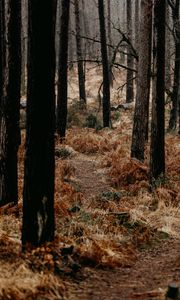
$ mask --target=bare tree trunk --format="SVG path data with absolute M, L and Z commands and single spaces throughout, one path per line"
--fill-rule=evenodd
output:
M 110 0 L 108 0 L 107 3 L 107 26 L 108 38 L 108 42 L 111 46 L 112 44 L 112 40 L 111 23 L 111 4 Z M 108 57 L 109 63 L 109 79 L 111 86 L 113 86 L 113 82 L 112 69 L 111 63 L 112 59 L 112 49 L 110 46 L 108 49 L 108 55 L 109 59 Z
M 71 13 L 71 8 L 70 10 L 69 25 L 69 30 L 68 45 L 68 55 L 69 65 L 68 63 L 69 70 L 72 70 L 74 66 L 73 62 L 74 56 L 74 36 L 72 34 L 72 28 Z
M 57 131 L 62 139 L 66 138 L 65 137 L 66 130 L 67 116 L 67 71 L 68 49 L 68 36 L 69 20 L 70 4 L 70 0 L 62 0 L 62 6 L 61 25 L 59 43 L 59 60 L 58 81 L 58 86 L 57 107 Z
M 2 53 L 1 61 L 4 68 L 1 79 L 3 88 L 1 91 L 1 98 L 0 129 L 0 205 L 2 205 L 11 202 L 18 203 L 17 170 L 17 154 L 20 141 L 20 130 L 19 126 L 20 106 L 20 97 L 21 75 L 21 4 L 20 0 L 8 0 L 6 3 L 6 16 L 4 20 L 5 7 L 4 1 L 1 1 L 1 29 L 4 30 L 5 34 L 1 32 L 2 45 L 1 49 Z M 5 49 L 6 55 L 3 54 Z M 6 35 L 6 43 L 4 39 Z M 4 25 L 4 21 L 5 19 L 5 27 Z
M 139 35 L 139 44 L 140 42 L 139 53 L 138 75 L 137 84 L 137 92 L 135 108 L 133 129 L 131 151 L 131 156 L 141 161 L 145 160 L 144 159 L 144 154 L 146 135 L 147 121 L 149 114 L 149 104 L 150 82 L 151 60 L 151 39 L 152 33 L 151 35 L 152 27 L 152 1 L 147 2 L 146 0 L 141 0 L 141 15 Z
M 28 244 L 36 246 L 54 239 L 54 173 L 55 169 L 54 162 L 54 140 L 55 118 L 54 84 L 55 64 L 54 38 L 55 34 L 55 15 L 55 2 L 51 0 L 28 0 L 28 13 L 29 17 L 28 30 L 28 74 L 27 117 L 26 149 L 25 158 L 24 190 L 23 195 L 23 213 L 22 244 L 24 248 Z
M 80 25 L 79 4 L 79 0 L 74 0 L 75 10 L 75 15 L 76 33 L 76 48 L 77 52 L 78 68 L 79 89 L 80 103 L 80 107 L 83 108 L 86 106 L 86 99 L 85 82 L 85 76 L 83 62 L 82 57 L 83 59 L 82 51 L 82 47 L 80 33 Z
M 136 0 L 135 3 L 135 26 L 134 24 L 135 32 L 135 48 L 138 54 L 139 50 L 139 38 L 140 30 L 139 25 L 140 27 L 139 20 L 139 0 Z M 138 69 L 138 64 L 136 61 L 136 69 Z M 142 15 L 142 12 L 141 13 Z M 137 80 L 136 81 L 137 83 Z
M 165 71 L 165 86 L 166 90 L 170 91 L 171 85 L 171 34 L 169 28 L 170 26 L 171 28 L 170 21 L 170 9 L 168 5 L 167 4 L 166 13 L 166 24 L 169 26 L 166 26 L 166 54 Z
M 166 5 L 164 0 L 160 0 L 155 2 L 154 7 L 154 38 L 153 61 L 154 65 L 153 84 L 153 96 L 152 113 L 151 134 L 150 157 L 150 180 L 151 184 L 154 184 L 154 180 L 158 179 L 159 176 L 164 176 L 165 170 L 165 142 L 164 138 L 165 116 L 164 117 L 165 109 L 164 105 L 165 83 L 165 17 Z
M 0 106 L 1 108 L 3 94 L 3 84 L 4 78 L 5 60 L 6 55 L 5 42 L 5 3 L 4 1 L 6 0 L 0 0 Z M 1 109 L 0 110 L 0 118 L 1 116 Z
M 109 67 L 107 51 L 106 34 L 105 22 L 104 13 L 104 1 L 102 0 L 98 0 L 98 4 L 99 18 L 100 26 L 101 46 L 102 63 L 103 71 L 103 126 L 105 127 L 109 127 L 110 125 L 110 92 L 109 73 Z
M 133 78 L 133 71 L 130 70 L 133 69 L 134 61 L 133 57 L 131 54 L 131 50 L 129 45 L 127 45 L 127 53 L 130 55 L 127 55 L 127 68 L 128 66 L 126 81 L 127 79 L 126 90 L 126 102 L 128 103 L 133 102 L 134 98 Z M 132 42 L 132 5 L 131 0 L 127 0 L 127 4 L 126 8 L 127 14 L 127 33 L 128 37 Z
M 22 19 L 21 34 L 21 49 L 22 57 L 21 80 L 21 94 L 24 95 L 26 94 L 26 78 L 27 60 L 27 18 L 28 20 L 27 11 L 27 0 L 23 0 L 21 4 Z
M 180 24 L 179 26 L 180 21 L 179 8 L 180 0 L 176 0 L 175 3 L 174 7 L 172 10 L 173 20 L 174 32 L 175 52 L 175 56 L 174 75 L 173 83 L 172 100 L 172 107 L 170 116 L 169 127 L 170 130 L 175 130 L 176 128 L 177 123 L 178 107 L 178 91 L 180 80 Z

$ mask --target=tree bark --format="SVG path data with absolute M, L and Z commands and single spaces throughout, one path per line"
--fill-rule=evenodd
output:
M 144 155 L 146 136 L 146 128 L 148 127 L 149 105 L 150 82 L 151 60 L 151 40 L 152 32 L 151 34 L 152 28 L 152 1 L 147 2 L 146 0 L 141 0 L 141 15 L 139 35 L 139 44 L 140 42 L 139 53 L 138 75 L 137 82 L 137 94 L 136 98 L 134 118 L 132 139 L 131 152 L 131 156 L 141 161 L 145 160 L 144 159 Z
M 17 154 L 20 141 L 20 130 L 19 126 L 20 106 L 20 97 L 21 75 L 21 4 L 20 0 L 8 0 L 6 3 L 6 17 L 5 14 L 5 5 L 4 1 L 1 1 L 1 71 L 1 101 L 0 106 L 1 110 L 0 117 L 0 206 L 10 202 L 18 203 L 17 163 Z
M 111 2 L 112 1 L 108 0 L 107 5 L 107 17 L 108 19 L 107 24 L 108 40 L 109 45 L 112 45 L 112 39 L 111 22 Z M 112 70 L 112 66 L 111 64 L 113 56 L 112 49 L 111 47 L 108 47 L 108 53 L 109 69 L 109 78 L 110 84 L 113 88 L 113 81 Z
M 57 107 L 57 131 L 61 138 L 62 139 L 66 138 L 65 137 L 66 130 L 67 116 L 67 79 L 68 71 L 67 73 L 68 65 L 68 38 L 69 20 L 70 4 L 70 0 L 62 0 L 62 6 L 61 25 L 59 43 L 59 58 L 58 79 L 58 86 Z
M 152 116 L 151 131 L 150 159 L 150 179 L 151 185 L 160 175 L 164 176 L 165 170 L 165 140 L 164 136 L 165 118 L 164 114 L 165 110 L 164 104 L 165 80 L 165 17 L 166 5 L 164 0 L 155 1 L 154 8 L 154 38 L 153 61 L 154 65 L 153 82 Z
M 172 10 L 173 21 L 174 31 L 175 54 L 174 73 L 173 85 L 172 98 L 172 106 L 169 123 L 169 129 L 171 130 L 175 130 L 177 125 L 178 105 L 178 90 L 180 82 L 180 24 L 179 26 L 180 21 L 179 8 L 180 0 L 176 0 L 175 3 L 174 7 Z
M 3 92 L 3 82 L 4 78 L 5 60 L 5 56 L 6 58 L 5 51 L 5 4 L 4 0 L 0 0 L 0 105 L 1 107 Z M 1 109 L 0 111 L 0 117 L 1 115 Z
M 54 84 L 55 62 L 54 35 L 55 37 L 55 6 L 55 2 L 51 0 L 28 0 L 28 13 L 29 17 L 28 28 L 28 65 L 27 121 L 26 145 L 25 160 L 24 188 L 23 195 L 23 213 L 22 244 L 24 248 L 27 244 L 37 246 L 45 242 L 52 241 L 54 237 L 55 224 L 54 219 L 54 142 L 55 117 Z
M 135 3 L 135 22 L 134 26 L 135 30 L 135 48 L 137 52 L 138 54 L 139 52 L 139 34 L 141 34 L 140 29 L 139 18 L 140 20 L 139 7 L 139 0 L 136 0 Z M 136 62 L 136 68 L 138 71 L 138 62 Z M 142 10 L 141 13 L 142 15 Z M 137 79 L 136 82 L 137 84 Z
M 27 11 L 27 0 L 23 0 L 21 4 L 22 18 L 22 20 L 21 25 L 22 23 L 21 30 L 21 49 L 22 57 L 21 80 L 21 93 L 22 95 L 26 95 L 26 90 L 27 84 L 26 80 L 27 64 L 27 18 L 28 20 Z
M 85 80 L 85 72 L 82 59 L 83 55 L 82 54 L 82 46 L 80 34 L 80 17 L 79 4 L 79 0 L 74 0 L 75 10 L 75 16 L 76 34 L 76 46 L 78 65 L 78 72 L 79 88 L 80 106 L 82 108 L 84 108 L 86 105 L 86 99 Z
M 126 88 L 126 103 L 130 103 L 134 101 L 134 97 L 133 78 L 133 71 L 130 69 L 133 69 L 134 61 L 133 56 L 129 54 L 131 54 L 131 50 L 129 45 L 127 45 L 127 53 L 130 55 L 127 55 L 127 68 L 128 66 L 126 81 L 127 81 Z M 132 43 L 132 5 L 131 0 L 127 0 L 126 10 L 127 14 L 127 33 L 128 37 L 131 41 Z
M 169 91 L 170 91 L 171 87 L 171 53 L 171 43 L 172 35 L 169 29 L 170 27 L 171 29 L 170 14 L 170 9 L 169 5 L 167 5 L 166 10 L 166 24 L 169 26 L 166 26 L 166 53 L 165 70 L 165 89 Z
M 107 51 L 106 34 L 105 22 L 104 13 L 104 1 L 102 0 L 98 0 L 98 7 L 99 15 L 100 29 L 101 49 L 102 62 L 103 72 L 103 126 L 105 127 L 109 127 L 110 125 L 110 91 L 109 72 L 109 67 Z

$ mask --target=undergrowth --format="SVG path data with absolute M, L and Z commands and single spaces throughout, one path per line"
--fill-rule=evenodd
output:
M 10 299 L 14 300 L 29 299 L 60 299 L 64 297 L 67 289 L 62 278 L 66 276 L 76 276 L 84 266 L 111 268 L 117 267 L 132 266 L 136 260 L 139 251 L 147 247 L 152 247 L 157 240 L 173 237 L 178 238 L 180 230 L 179 212 L 180 208 L 180 157 L 179 136 L 166 135 L 166 169 L 168 181 L 162 182 L 151 192 L 148 177 L 148 160 L 142 163 L 130 158 L 130 147 L 132 124 L 129 111 L 114 117 L 114 129 L 108 129 L 96 130 L 96 123 L 94 118 L 88 119 L 87 129 L 83 127 L 87 114 L 83 118 L 76 105 L 69 112 L 69 127 L 66 140 L 62 146 L 57 139 L 56 146 L 55 212 L 56 216 L 56 238 L 55 242 L 36 249 L 31 249 L 25 254 L 21 253 L 22 192 L 23 188 L 24 132 L 22 136 L 22 144 L 19 150 L 19 204 L 15 207 L 7 206 L 0 209 L 1 216 L 0 221 L 0 299 Z M 79 182 L 73 162 L 80 155 L 86 155 L 95 162 L 100 176 L 104 176 L 108 187 L 97 195 L 87 198 L 81 182 Z M 81 128 L 73 126 L 80 124 Z

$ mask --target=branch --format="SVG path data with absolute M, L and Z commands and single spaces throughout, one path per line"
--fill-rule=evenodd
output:
M 127 70 L 133 71 L 133 72 L 137 73 L 137 70 L 132 68 L 130 68 L 126 66 L 119 63 L 114 62 L 116 63 L 112 64 L 115 66 L 113 67 L 119 68 L 119 67 L 123 68 Z
M 131 47 L 132 53 L 133 53 L 136 60 L 138 61 L 138 55 L 136 50 L 133 45 L 131 41 L 124 33 L 120 28 L 115 27 L 114 23 L 113 26 L 113 28 L 119 32 L 122 36 L 123 41 L 124 41 Z
M 127 55 L 133 56 L 138 62 L 138 57 L 137 53 L 129 53 L 122 51 L 119 50 L 119 48 L 123 41 L 125 41 L 123 37 L 118 44 L 115 46 L 112 45 L 108 43 L 107 42 L 106 46 L 120 53 L 124 53 L 122 54 Z M 99 43 L 100 45 L 101 41 L 95 38 L 87 37 L 88 36 L 79 35 L 80 38 L 85 39 L 91 41 L 95 43 Z M 75 37 L 76 35 L 77 34 L 73 31 L 72 30 L 70 34 L 74 35 Z
M 118 91 L 122 91 L 125 86 L 126 86 L 128 82 L 135 80 L 137 78 L 135 75 L 134 77 L 125 82 L 125 83 L 117 88 Z
M 168 3 L 172 10 L 176 9 L 175 8 L 175 4 L 173 0 L 167 0 Z

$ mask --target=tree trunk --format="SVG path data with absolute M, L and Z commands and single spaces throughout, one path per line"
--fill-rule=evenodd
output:
M 166 23 L 168 26 L 166 26 L 166 53 L 165 70 L 165 89 L 169 91 L 170 91 L 171 87 L 171 39 L 172 35 L 169 29 L 170 26 L 171 29 L 170 10 L 169 5 L 167 5 L 166 12 Z
M 99 20 L 100 24 L 100 28 L 101 48 L 102 63 L 103 71 L 103 126 L 105 127 L 109 127 L 110 125 L 110 91 L 109 72 L 109 68 L 107 51 L 106 34 L 105 22 L 104 15 L 104 1 L 102 0 L 98 0 Z
M 78 65 L 78 72 L 79 88 L 80 106 L 82 108 L 84 108 L 86 105 L 86 99 L 85 82 L 85 76 L 83 62 L 82 57 L 83 59 L 82 50 L 82 46 L 80 34 L 81 32 L 80 27 L 80 23 L 79 4 L 79 0 L 74 0 L 75 10 L 75 16 L 76 34 L 76 46 Z
M 176 0 L 174 7 L 172 10 L 173 20 L 174 33 L 175 51 L 175 56 L 174 75 L 173 83 L 172 100 L 172 107 L 170 116 L 169 127 L 170 130 L 175 130 L 176 128 L 177 123 L 178 107 L 178 91 L 180 80 L 180 29 L 179 22 L 180 24 L 179 8 L 180 0 Z
M 165 108 L 164 102 L 165 80 L 165 11 L 166 11 L 165 7 L 166 5 L 164 0 L 160 0 L 155 2 L 154 7 L 154 38 L 153 61 L 154 65 L 153 84 L 152 115 L 151 134 L 150 157 L 150 181 L 152 185 L 157 178 L 164 175 L 165 171 L 165 147 L 164 134 L 165 118 L 164 114 Z
M 127 81 L 126 88 L 126 103 L 130 103 L 133 102 L 134 98 L 133 79 L 133 71 L 130 70 L 133 69 L 134 61 L 133 57 L 131 54 L 131 50 L 129 45 L 127 45 L 127 53 L 130 55 L 127 55 L 127 68 L 128 66 L 126 81 Z M 126 10 L 127 12 L 127 33 L 128 37 L 131 41 L 132 43 L 132 5 L 131 0 L 127 0 Z
M 19 126 L 20 106 L 20 97 L 21 75 L 21 4 L 20 0 L 8 0 L 6 3 L 6 8 L 5 25 L 4 22 L 4 1 L 1 1 L 1 29 L 4 30 L 5 34 L 1 31 L 1 63 L 4 70 L 1 71 L 1 80 L 3 91 L 1 87 L 1 102 L 0 125 L 0 206 L 10 202 L 18 203 L 17 171 L 17 154 L 20 141 L 20 130 Z M 4 39 L 6 35 L 6 43 Z M 5 50 L 6 56 L 4 53 Z
M 23 202 L 23 215 L 22 244 L 24 248 L 27 244 L 37 246 L 45 242 L 54 240 L 54 232 L 55 228 L 54 221 L 54 146 L 55 109 L 54 84 L 55 62 L 54 40 L 55 32 L 54 21 L 55 23 L 54 8 L 55 2 L 51 0 L 28 0 L 28 13 L 29 17 L 28 30 L 28 66 L 27 122 L 26 145 Z
M 107 2 L 107 16 L 108 20 L 107 24 L 108 38 L 108 42 L 111 46 L 112 44 L 112 39 L 111 22 L 111 1 L 109 0 Z M 109 78 L 110 84 L 113 88 L 113 81 L 112 70 L 112 66 L 111 64 L 113 55 L 112 50 L 112 48 L 110 47 L 108 47 L 108 53 L 109 69 Z
M 5 51 L 6 53 L 5 44 L 5 3 L 4 1 L 6 0 L 0 0 L 0 105 L 1 107 L 3 92 L 3 82 L 4 78 L 5 60 L 5 56 L 6 58 Z M 0 111 L 0 118 L 1 116 L 1 109 Z
M 145 160 L 144 159 L 144 154 L 146 135 L 147 121 L 149 114 L 149 104 L 150 82 L 151 60 L 151 39 L 152 33 L 151 35 L 152 27 L 152 1 L 148 2 L 145 0 L 141 0 L 141 15 L 139 35 L 139 44 L 140 42 L 139 53 L 138 75 L 137 84 L 137 92 L 135 108 L 133 129 L 131 151 L 131 156 L 141 161 Z
M 61 25 L 59 41 L 59 60 L 58 81 L 58 86 L 57 107 L 57 131 L 62 139 L 65 138 L 66 129 L 67 117 L 67 80 L 68 48 L 68 36 L 69 20 L 70 4 L 70 0 L 62 0 L 62 7 L 61 12 L 62 10 L 61 21 Z
M 26 80 L 26 74 L 27 68 L 26 70 L 27 62 L 27 17 L 27 0 L 23 0 L 21 4 L 22 18 L 21 35 L 21 43 L 22 49 L 21 47 L 22 59 L 21 77 L 21 94 L 24 95 L 26 94 L 26 85 L 27 87 Z
M 135 3 L 135 22 L 134 26 L 135 30 L 135 48 L 137 52 L 138 54 L 139 52 L 139 34 L 142 34 L 140 33 L 139 14 L 139 0 L 136 0 Z M 138 71 L 138 62 L 136 62 L 136 68 Z M 136 82 L 138 85 L 137 79 Z M 142 10 L 141 13 L 142 15 Z

